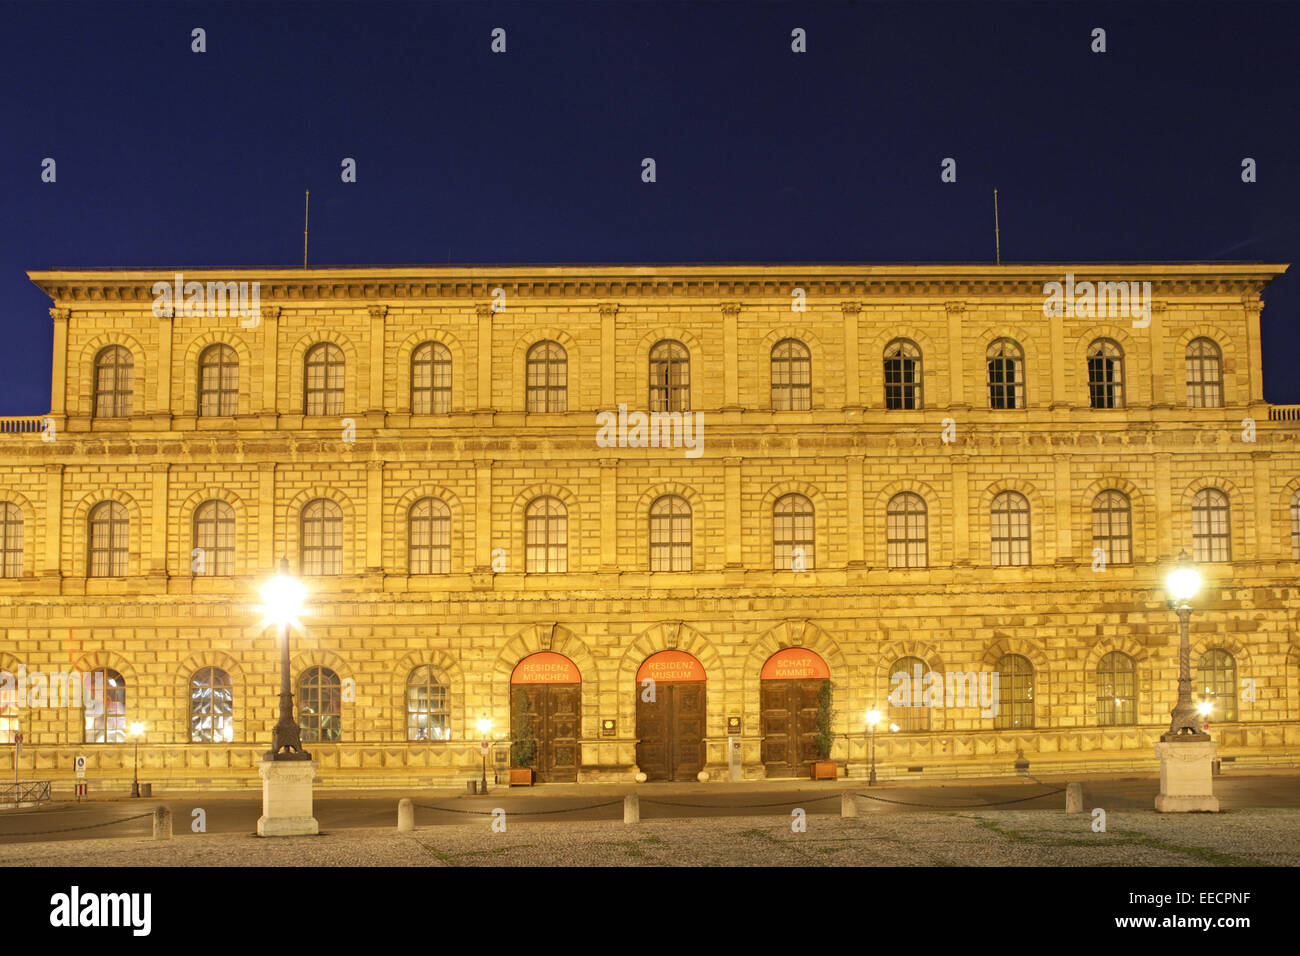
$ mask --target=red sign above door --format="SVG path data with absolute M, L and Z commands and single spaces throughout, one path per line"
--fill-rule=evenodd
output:
M 821 657 L 814 652 L 801 648 L 787 648 L 776 653 L 766 661 L 761 670 L 760 680 L 826 679 L 830 677 L 828 666 Z
M 706 680 L 706 673 L 701 663 L 691 655 L 683 651 L 665 650 L 652 655 L 643 662 L 635 676 L 638 683 L 651 678 L 657 682 L 694 682 Z
M 552 652 L 539 652 L 526 657 L 517 664 L 510 678 L 512 684 L 576 684 L 581 682 L 581 675 L 575 664 L 563 655 Z

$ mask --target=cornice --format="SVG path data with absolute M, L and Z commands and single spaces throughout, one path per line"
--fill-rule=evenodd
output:
M 1162 297 L 1257 297 L 1268 284 L 1287 270 L 1288 264 L 1224 264 L 1065 263 L 1024 265 L 877 265 L 843 266 L 812 265 L 624 266 L 368 267 L 307 269 L 51 270 L 26 273 L 60 308 L 91 303 L 132 307 L 153 301 L 152 285 L 159 281 L 172 281 L 179 270 L 187 281 L 258 281 L 261 301 L 290 308 L 296 302 L 346 301 L 361 309 L 382 302 L 452 300 L 468 305 L 492 299 L 492 290 L 501 287 L 509 298 L 619 300 L 683 297 L 709 300 L 770 299 L 788 302 L 791 287 L 802 287 L 809 297 L 860 300 L 875 297 L 933 297 L 942 301 L 980 297 L 1021 297 L 1041 299 L 1045 282 L 1061 281 L 1068 271 L 1079 281 L 1150 281 L 1154 293 Z

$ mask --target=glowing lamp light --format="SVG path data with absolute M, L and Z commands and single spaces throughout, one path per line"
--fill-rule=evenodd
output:
M 1197 706 L 1197 712 L 1203 716 L 1209 716 L 1213 709 L 1213 703 L 1209 701 L 1201 701 Z
M 1187 602 L 1197 593 L 1202 583 L 1201 576 L 1183 554 L 1180 557 L 1178 566 L 1166 577 L 1166 586 L 1171 597 L 1180 602 Z
M 867 724 L 873 728 L 880 722 L 882 716 L 879 710 L 872 709 L 867 712 L 866 719 Z
M 492 727 L 492 721 L 487 718 L 478 719 L 476 727 L 485 739 L 491 731 Z
M 889 726 L 889 730 L 892 732 L 899 732 L 901 728 L 897 723 L 891 723 Z
M 145 732 L 145 725 L 140 722 L 132 722 L 129 727 L 129 732 L 132 737 L 139 737 Z
M 265 616 L 263 626 L 272 622 L 281 627 L 291 624 L 297 626 L 307 592 L 306 587 L 294 577 L 282 571 L 263 586 L 260 593 L 264 603 L 261 610 Z

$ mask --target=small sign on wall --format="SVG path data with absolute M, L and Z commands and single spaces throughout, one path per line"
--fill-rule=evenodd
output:
M 727 731 L 728 735 L 740 735 L 742 724 L 740 716 L 729 716 L 727 719 Z

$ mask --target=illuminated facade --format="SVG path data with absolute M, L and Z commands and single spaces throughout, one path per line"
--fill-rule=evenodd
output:
M 0 771 L 12 768 L 14 732 L 24 733 L 21 776 L 70 780 L 74 756 L 86 754 L 91 788 L 130 780 L 126 724 L 143 721 L 142 776 L 170 786 L 253 786 L 277 716 L 278 656 L 272 629 L 259 626 L 257 589 L 284 555 L 310 589 L 309 609 L 293 638 L 293 679 L 303 733 L 326 786 L 442 783 L 479 774 L 478 719 L 489 716 L 503 757 L 514 725 L 530 727 L 540 780 L 726 777 L 729 737 L 737 737 L 746 778 L 808 774 L 822 681 L 833 682 L 833 758 L 855 775 L 867 772 L 866 710 L 886 712 L 875 743 L 882 777 L 1007 771 L 1020 750 L 1036 768 L 1155 768 L 1154 747 L 1176 698 L 1176 619 L 1163 602 L 1162 577 L 1181 549 L 1196 557 L 1208 584 L 1192 617 L 1193 671 L 1223 757 L 1245 764 L 1293 761 L 1300 750 L 1300 592 L 1300 414 L 1263 401 L 1259 294 L 1284 265 L 1126 265 L 1104 266 L 726 266 L 431 268 L 185 271 L 209 296 L 192 315 L 180 299 L 157 309 L 155 288 L 173 272 L 65 271 L 30 274 L 53 301 L 54 357 L 50 415 L 0 421 L 0 665 Z M 1044 316 L 1045 285 L 1067 275 L 1151 283 L 1151 310 L 1138 317 Z M 103 710 L 40 699 L 35 673 L 99 686 Z M 258 288 L 260 314 L 214 314 L 210 282 Z M 918 693 L 888 701 L 896 672 L 912 675 Z

